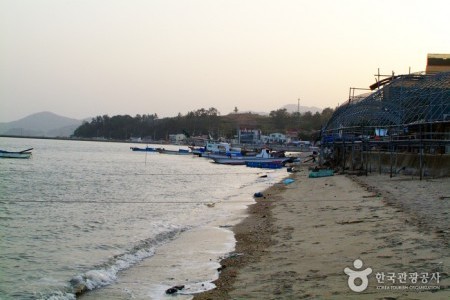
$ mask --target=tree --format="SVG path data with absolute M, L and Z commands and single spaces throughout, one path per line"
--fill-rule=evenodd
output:
M 156 140 L 166 138 L 168 134 L 174 134 L 184 132 L 191 136 L 198 135 L 206 135 L 210 134 L 216 137 L 223 136 L 230 138 L 237 134 L 235 129 L 243 126 L 249 128 L 261 129 L 265 134 L 276 132 L 284 132 L 290 128 L 299 128 L 299 116 L 297 112 L 293 113 L 288 113 L 286 109 L 281 109 L 270 112 L 269 116 L 248 113 L 242 114 L 237 113 L 237 108 L 235 108 L 235 113 L 222 116 L 216 108 L 212 107 L 208 109 L 201 108 L 190 112 L 183 116 L 180 112 L 176 117 L 159 119 L 157 114 L 138 114 L 134 117 L 127 115 L 117 115 L 110 118 L 108 115 L 98 116 L 92 119 L 91 122 L 85 122 L 75 130 L 74 136 L 78 137 L 89 138 L 102 137 L 122 140 L 127 139 L 132 136 L 139 137 L 145 137 L 150 136 Z M 305 140 L 310 140 L 322 126 L 326 124 L 334 112 L 332 108 L 325 108 L 321 114 L 308 112 L 304 113 L 300 117 L 301 138 Z
M 275 129 L 282 131 L 286 129 L 286 125 L 289 117 L 289 114 L 285 108 L 281 109 L 279 109 L 275 111 L 271 111 L 269 115 L 272 120 L 275 127 Z

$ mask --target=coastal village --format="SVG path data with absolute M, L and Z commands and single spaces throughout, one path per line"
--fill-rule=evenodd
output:
M 264 192 L 264 198 L 249 208 L 250 217 L 234 228 L 237 240 L 236 251 L 223 260 L 220 277 L 215 283 L 217 288 L 194 297 L 195 300 L 219 299 L 446 299 L 450 298 L 449 255 L 450 230 L 448 221 L 450 176 L 450 54 L 429 54 L 426 72 L 402 75 L 391 74 L 379 79 L 371 88 L 371 93 L 355 96 L 351 89 L 348 101 L 337 108 L 331 119 L 322 130 L 320 145 L 320 165 L 332 168 L 344 176 L 334 176 L 317 179 L 308 178 L 308 171 L 318 166 L 314 162 L 303 163 L 300 171 L 291 175 L 292 183 L 286 184 L 281 183 Z
M 218 164 L 237 165 L 267 169 L 288 168 L 286 179 L 264 190 L 256 191 L 253 196 L 255 203 L 247 207 L 248 217 L 232 227 L 236 242 L 234 250 L 220 258 L 220 267 L 213 271 L 219 276 L 211 283 L 176 282 L 175 278 L 167 279 L 165 294 L 175 297 L 186 295 L 196 300 L 261 299 L 450 299 L 449 217 L 450 203 L 450 54 L 428 54 L 426 71 L 407 74 L 376 74 L 376 82 L 368 88 L 369 92 L 355 96 L 356 88 L 350 88 L 348 100 L 336 108 L 324 124 L 310 135 L 311 139 L 302 139 L 300 130 L 291 129 L 281 132 L 264 132 L 257 125 L 239 127 L 227 138 L 214 138 L 209 135 L 192 135 L 187 132 L 166 134 L 168 140 L 158 141 L 134 136 L 120 142 L 130 144 L 133 152 L 154 152 L 173 155 L 195 155 L 208 158 Z M 92 293 L 90 286 L 82 277 L 71 288 L 71 294 L 95 300 L 97 289 Z M 17 152 L 1 151 L 0 157 L 33 159 L 32 148 Z M 111 141 L 105 137 L 77 137 L 78 139 L 92 141 Z M 207 209 L 220 209 L 216 203 L 206 203 Z M 97 124 L 107 118 L 100 118 L 82 126 Z M 193 292 L 189 292 L 193 286 L 199 287 Z
M 275 132 L 264 135 L 260 128 L 238 128 L 235 137 L 224 141 L 241 149 L 250 148 L 267 148 L 295 152 L 313 152 L 320 157 L 320 165 L 333 168 L 342 172 L 355 172 L 361 174 L 370 172 L 387 173 L 392 177 L 399 173 L 417 176 L 421 179 L 425 177 L 441 177 L 450 175 L 450 146 L 449 142 L 450 126 L 450 54 L 428 54 L 426 72 L 397 75 L 393 73 L 388 75 L 377 74 L 376 82 L 368 88 L 371 92 L 355 96 L 355 89 L 350 87 L 349 100 L 337 107 L 329 120 L 321 128 L 316 139 L 312 141 L 299 139 L 299 132 L 295 130 L 283 132 Z M 170 144 L 195 146 L 207 144 L 211 137 L 205 136 L 191 137 L 183 133 L 169 134 Z M 142 138 L 131 138 L 132 142 L 142 142 Z M 228 148 L 224 154 L 230 155 Z
M 28 1 L 0 0 L 2 55 L 0 62 L 0 300 L 345 300 L 450 300 L 450 57 L 449 20 L 450 1 L 357 1 L 259 1 L 163 0 L 141 1 Z

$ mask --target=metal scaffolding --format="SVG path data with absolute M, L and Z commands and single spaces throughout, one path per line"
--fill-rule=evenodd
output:
M 355 156 L 354 149 L 355 144 L 360 144 L 358 151 L 366 152 L 371 151 L 402 153 L 408 152 L 426 154 L 448 154 L 450 150 L 450 71 L 431 75 L 420 73 L 392 76 L 376 83 L 371 86 L 372 93 L 355 96 L 350 96 L 348 101 L 336 109 L 334 114 L 321 132 L 321 140 L 322 148 L 326 150 L 323 154 L 323 158 L 335 161 L 345 168 L 347 160 L 345 153 Z M 364 164 L 364 160 L 362 157 L 360 167 L 368 168 Z M 343 158 L 336 157 L 336 151 L 341 157 L 344 152 Z

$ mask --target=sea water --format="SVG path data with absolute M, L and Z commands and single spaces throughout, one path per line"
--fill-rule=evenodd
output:
M 32 159 L 0 159 L 0 299 L 75 299 L 75 291 L 83 291 L 81 299 L 165 299 L 165 289 L 175 285 L 185 285 L 177 299 L 189 299 L 193 293 L 212 288 L 211 281 L 217 278 L 220 258 L 234 249 L 234 237 L 229 228 L 243 218 L 247 205 L 253 203 L 253 193 L 258 192 L 281 180 L 288 173 L 284 170 L 268 170 L 213 164 L 210 160 L 189 155 L 168 155 L 156 153 L 132 152 L 129 144 L 121 143 L 0 138 L 0 149 L 12 151 L 34 147 Z M 168 149 L 178 149 L 174 146 L 164 146 Z

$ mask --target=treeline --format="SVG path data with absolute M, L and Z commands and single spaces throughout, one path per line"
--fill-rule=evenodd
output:
M 132 116 L 126 115 L 118 115 L 111 117 L 107 115 L 97 116 L 89 122 L 85 122 L 75 130 L 74 136 L 78 138 L 99 138 L 125 140 L 135 137 L 139 137 L 149 140 L 166 140 L 169 134 L 183 133 L 188 137 L 192 136 L 209 135 L 214 138 L 223 137 L 229 139 L 233 138 L 237 133 L 237 128 L 260 129 L 266 135 L 276 132 L 284 133 L 289 130 L 300 131 L 299 138 L 306 140 L 315 140 L 322 125 L 327 122 L 333 113 L 333 109 L 327 108 L 320 113 L 313 114 L 309 112 L 300 114 L 296 112 L 290 114 L 286 109 L 272 110 L 268 116 L 250 113 L 238 113 L 237 108 L 234 113 L 222 116 L 216 108 L 206 109 L 202 108 L 183 115 L 179 113 L 177 117 L 160 118 L 155 114 L 148 114 Z

